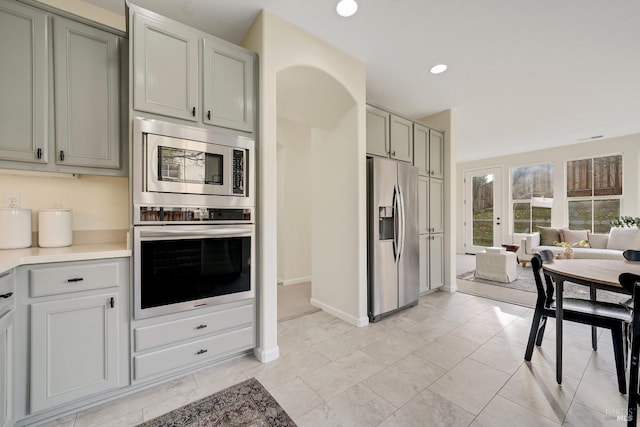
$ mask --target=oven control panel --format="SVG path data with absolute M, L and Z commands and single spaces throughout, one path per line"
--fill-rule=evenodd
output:
M 177 207 L 155 206 L 140 206 L 138 211 L 139 215 L 139 223 L 144 224 L 175 223 L 249 223 L 253 222 L 252 209 L 248 208 L 215 208 L 193 207 Z

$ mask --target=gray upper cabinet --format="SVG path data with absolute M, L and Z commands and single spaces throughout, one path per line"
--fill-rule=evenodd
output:
M 120 169 L 120 135 L 119 78 L 120 66 L 118 49 L 120 40 L 116 35 L 59 17 L 54 17 L 54 61 L 56 151 L 56 164 Z
M 431 129 L 429 136 L 429 154 L 430 176 L 434 178 L 444 179 L 444 133 Z
M 390 145 L 391 149 L 390 156 L 393 159 L 411 163 L 413 163 L 413 129 L 412 122 L 406 119 L 393 115 L 390 116 Z
M 133 85 L 134 89 L 133 104 L 134 109 L 196 122 L 199 114 L 197 110 L 199 89 L 198 80 L 198 32 L 189 27 L 160 17 L 156 18 L 134 13 L 133 36 L 134 56 Z
M 254 125 L 254 101 L 253 97 L 254 89 L 254 54 L 224 41 L 206 35 L 203 40 L 203 109 L 202 114 L 204 123 L 212 125 L 252 132 Z
M 367 104 L 366 123 L 366 137 L 367 153 L 373 155 L 388 157 L 390 152 L 389 137 L 389 120 L 390 114 L 385 111 Z
M 0 5 L 0 91 L 0 158 L 5 160 L 43 163 L 47 163 L 48 103 L 47 16 L 44 12 L 12 2 L 3 1 Z
M 414 166 L 418 167 L 420 176 L 430 176 L 429 163 L 429 135 L 430 129 L 424 126 L 414 124 Z

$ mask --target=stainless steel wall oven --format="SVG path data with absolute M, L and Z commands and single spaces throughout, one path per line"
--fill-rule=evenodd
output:
M 255 297 L 255 286 L 254 159 L 254 144 L 252 139 L 241 136 L 223 134 L 148 119 L 134 119 L 132 187 L 133 210 L 134 318 L 140 319 Z

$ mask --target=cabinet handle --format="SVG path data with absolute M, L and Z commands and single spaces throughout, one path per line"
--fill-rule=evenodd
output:
M 0 298 L 8 299 L 9 298 L 13 295 L 13 292 L 11 292 L 4 294 L 0 295 Z
M 113 308 L 114 308 L 115 304 L 115 300 L 114 297 L 111 297 L 109 303 L 110 307 Z
M 67 282 L 71 283 L 74 282 L 79 282 L 85 280 L 81 277 L 77 277 L 79 278 L 72 278 L 67 280 Z
M 193 107 L 192 110 L 192 116 L 195 117 L 196 115 L 196 107 Z
M 206 349 L 203 349 L 199 350 L 197 353 L 196 351 L 196 355 L 200 355 L 208 352 L 208 350 Z
M 391 152 L 391 155 L 393 156 L 397 155 L 396 154 L 395 150 Z
M 64 156 L 64 152 L 62 149 L 60 152 L 60 161 L 64 161 L 65 155 Z
M 42 148 L 38 148 L 36 153 L 37 159 L 42 159 Z
M 210 120 L 211 120 L 211 110 L 208 110 L 207 115 L 207 119 Z
M 199 330 L 202 329 L 207 328 L 207 325 L 205 324 L 202 324 L 198 325 L 195 329 Z

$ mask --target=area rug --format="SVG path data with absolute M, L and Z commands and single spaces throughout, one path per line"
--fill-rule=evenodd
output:
M 156 418 L 139 425 L 144 427 L 179 426 L 197 427 L 212 426 L 244 426 L 261 427 L 274 426 L 285 427 L 297 426 L 276 401 L 254 377 L 241 383 L 189 404 Z
M 494 286 L 534 293 L 537 293 L 534 276 L 530 267 L 524 268 L 518 263 L 517 268 L 518 278 L 514 281 L 510 283 L 505 283 L 488 280 L 475 277 L 475 269 L 458 275 L 456 278 L 476 283 L 481 283 Z M 563 295 L 566 297 L 589 299 L 589 290 L 586 286 L 573 284 L 565 281 Z M 601 301 L 616 302 L 624 301 L 628 299 L 627 295 L 601 290 L 597 290 L 597 299 Z

